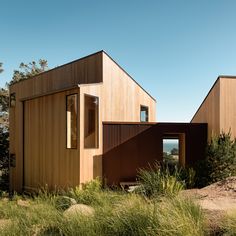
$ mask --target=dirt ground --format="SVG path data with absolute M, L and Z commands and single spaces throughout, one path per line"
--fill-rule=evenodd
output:
M 190 197 L 196 200 L 200 205 L 204 211 L 207 217 L 208 225 L 212 232 L 218 232 L 220 224 L 221 224 L 222 220 L 226 215 L 236 211 L 236 177 L 230 177 L 225 180 L 218 182 L 201 189 L 184 190 L 181 194 L 186 197 Z
M 230 177 L 225 180 L 221 181 L 218 182 L 201 189 L 198 189 L 184 190 L 182 194 L 185 196 L 194 198 L 200 204 L 203 209 L 213 211 L 211 210 L 225 211 L 229 211 L 236 210 L 236 177 Z

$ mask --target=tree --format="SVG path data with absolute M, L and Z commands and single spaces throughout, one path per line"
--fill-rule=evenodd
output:
M 178 155 L 179 154 L 179 150 L 177 148 L 173 148 L 171 151 L 171 155 Z
M 3 63 L 0 62 L 0 73 L 4 72 L 3 71 L 3 66 L 2 68 Z
M 0 88 L 0 190 L 7 190 L 9 185 L 9 148 L 9 110 L 8 106 L 9 102 L 9 91 L 8 86 L 5 88 Z M 11 85 L 18 82 L 29 78 L 47 70 L 48 66 L 46 60 L 40 59 L 37 64 L 35 61 L 33 61 L 27 64 L 21 63 L 18 70 L 14 70 L 13 77 L 9 84 L 6 85 Z M 4 72 L 3 71 L 2 63 L 0 63 L 0 73 Z
M 196 169 L 197 179 L 197 183 L 200 188 L 218 181 L 226 179 L 228 177 L 236 175 L 236 139 L 231 138 L 231 132 L 228 133 L 222 133 L 218 136 L 212 138 L 210 142 L 207 146 L 206 153 L 206 158 L 198 163 Z
M 9 93 L 8 89 L 0 88 L 0 112 L 8 112 L 9 97 Z
M 47 60 L 43 59 L 39 59 L 38 63 L 34 61 L 30 62 L 31 63 L 26 64 L 22 62 L 21 64 L 20 62 L 19 70 L 14 70 L 13 77 L 9 84 L 10 85 L 11 85 L 20 81 L 25 80 L 34 76 L 47 70 L 48 69 L 48 65 Z
M 0 127 L 0 191 L 3 190 L 5 191 L 8 190 L 9 184 L 9 179 L 8 172 L 9 166 L 9 134 L 8 129 L 3 129 L 5 128 Z

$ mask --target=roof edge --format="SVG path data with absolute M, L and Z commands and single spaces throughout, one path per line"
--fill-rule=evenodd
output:
M 155 98 L 142 87 L 129 73 L 114 60 L 106 51 L 102 50 L 102 52 L 118 66 L 127 76 L 128 74 L 128 77 L 130 77 L 142 90 L 156 102 L 157 102 Z
M 22 80 L 11 85 L 10 86 L 10 87 L 25 81 L 28 80 L 26 81 L 36 78 L 38 76 L 42 75 L 57 69 L 71 64 L 87 58 L 98 54 L 103 52 L 105 51 L 102 50 L 98 51 L 94 53 L 88 55 L 75 60 L 69 62 L 55 67 L 40 73 L 27 79 L 23 80 Z
M 194 114 L 190 122 L 191 124 L 196 115 L 199 111 L 204 103 L 207 99 L 213 89 L 218 82 L 220 80 L 221 76 L 218 76 L 214 83 L 205 97 L 195 113 Z
M 196 115 L 206 100 L 213 89 L 217 83 L 220 79 L 236 79 L 236 76 L 234 75 L 219 75 L 209 91 L 204 99 L 195 113 L 192 118 L 190 122 L 191 124 L 193 120 Z

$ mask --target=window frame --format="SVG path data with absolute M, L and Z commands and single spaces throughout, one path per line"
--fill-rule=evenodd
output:
M 144 105 L 140 105 L 140 122 L 145 122 L 149 122 L 149 107 Z M 142 112 L 142 108 L 146 108 L 147 110 L 147 118 L 146 116 L 147 120 L 143 121 L 142 121 L 142 117 L 141 112 Z
M 85 93 L 84 92 L 84 110 L 83 108 L 84 112 L 83 110 L 84 114 L 84 128 L 83 126 L 84 132 L 83 136 L 84 146 L 83 144 L 84 148 L 85 149 L 99 149 L 99 140 L 100 142 L 99 135 L 99 109 L 100 106 L 99 101 L 99 97 L 97 96 Z M 95 147 L 85 147 L 85 123 L 86 119 L 85 114 L 85 101 L 86 103 L 85 99 L 86 100 L 85 98 L 88 97 L 97 98 L 98 103 L 97 107 L 98 105 L 97 110 L 97 121 L 98 125 L 97 134 L 97 146 Z
M 73 149 L 75 149 L 73 150 L 78 149 L 79 131 L 78 119 L 79 113 L 79 109 L 78 104 L 79 106 L 78 97 L 79 99 L 78 93 L 70 93 L 72 94 L 67 94 L 66 96 L 66 107 L 65 107 L 66 112 L 65 116 L 66 114 L 66 149 L 70 149 L 69 150 Z M 76 101 L 77 105 L 76 107 L 77 111 L 76 120 L 76 147 L 71 147 L 69 148 L 67 145 L 68 138 L 68 134 L 67 131 L 68 133 L 67 123 L 68 125 L 67 108 L 68 101 L 67 97 L 72 96 L 72 95 L 76 95 Z

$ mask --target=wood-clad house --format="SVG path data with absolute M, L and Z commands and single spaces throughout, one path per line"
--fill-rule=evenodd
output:
M 49 189 L 75 186 L 102 175 L 103 133 L 102 123 L 106 121 L 127 122 L 155 122 L 156 101 L 126 72 L 104 51 L 101 51 L 45 72 L 27 80 L 21 81 L 10 86 L 10 158 L 11 162 L 10 173 L 10 183 L 11 189 L 16 191 L 31 190 L 47 185 Z
M 192 119 L 191 123 L 208 123 L 208 140 L 210 140 L 213 135 L 219 135 L 222 131 L 228 133 L 230 130 L 232 137 L 236 137 L 236 76 L 225 76 L 221 75 L 223 76 L 219 76 L 206 97 L 202 103 Z

